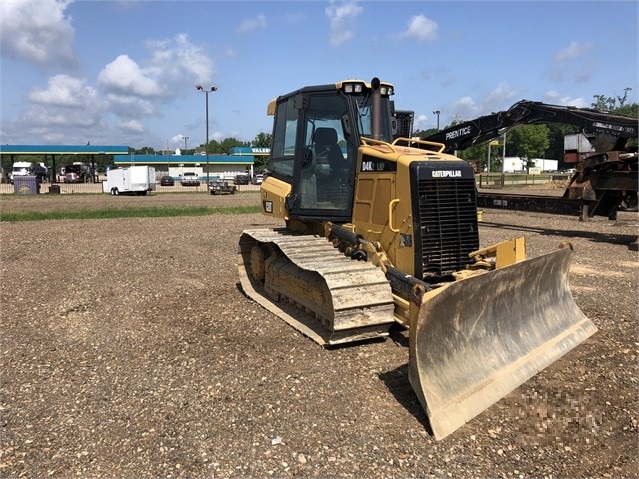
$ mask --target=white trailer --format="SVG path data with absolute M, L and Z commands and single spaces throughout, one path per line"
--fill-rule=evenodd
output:
M 154 168 L 147 166 L 133 166 L 126 168 L 118 168 L 107 171 L 107 179 L 103 183 L 103 191 L 110 194 L 115 195 L 125 194 L 144 195 L 149 191 L 153 191 L 156 189 L 155 172 Z
M 525 158 L 517 157 L 505 157 L 503 163 L 503 173 L 525 173 L 527 166 L 527 162 Z
M 543 172 L 556 172 L 558 169 L 558 160 L 547 159 L 543 158 L 533 158 L 532 162 L 536 168 L 538 168 Z

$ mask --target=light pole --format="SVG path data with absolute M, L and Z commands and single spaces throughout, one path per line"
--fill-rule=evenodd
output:
M 504 131 L 503 139 L 503 143 L 502 162 L 502 174 L 506 173 L 505 172 L 506 144 L 506 131 Z M 503 181 L 502 184 L 503 186 Z
M 211 189 L 210 188 L 209 177 L 210 166 L 209 168 L 209 154 L 208 150 L 209 138 L 209 124 L 208 101 L 208 96 L 209 92 L 217 91 L 217 87 L 211 84 L 210 90 L 204 89 L 201 84 L 196 85 L 196 89 L 205 93 L 206 101 L 206 143 L 205 145 L 207 169 L 207 190 Z
M 189 138 L 188 136 L 182 136 L 183 141 L 184 139 L 185 145 L 185 154 L 187 154 L 187 148 L 188 150 L 187 143 L 187 142 Z
M 440 112 L 439 110 L 435 110 L 434 112 L 433 110 L 433 114 L 437 116 L 437 129 L 439 132 L 440 126 Z

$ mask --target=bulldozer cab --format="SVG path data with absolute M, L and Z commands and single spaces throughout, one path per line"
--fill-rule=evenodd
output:
M 309 91 L 300 91 L 278 98 L 276 106 L 269 174 L 291 185 L 292 191 L 287 200 L 286 207 L 292 218 L 310 221 L 317 219 L 339 223 L 350 222 L 352 216 L 356 158 L 361 136 L 369 136 L 372 130 L 371 107 L 371 96 L 365 87 L 358 92 L 345 93 L 345 89 L 338 84 L 315 88 Z M 391 102 L 386 96 L 382 102 L 385 113 L 382 130 L 384 138 L 392 141 L 391 120 Z

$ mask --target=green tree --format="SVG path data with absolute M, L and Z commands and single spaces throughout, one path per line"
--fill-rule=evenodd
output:
M 213 154 L 228 154 L 231 149 L 235 147 L 250 146 L 248 142 L 244 142 L 232 137 L 228 138 L 224 138 L 220 143 L 215 140 L 210 140 L 208 151 Z
M 639 118 L 639 105 L 635 102 L 631 103 L 627 103 L 628 99 L 628 93 L 633 89 L 625 87 L 623 96 L 607 97 L 604 95 L 592 95 L 595 99 L 591 106 L 596 109 L 608 111 L 615 114 L 628 116 L 634 118 Z M 637 146 L 637 138 L 630 138 L 627 144 L 629 146 Z
M 541 124 L 537 125 L 524 125 L 518 126 L 510 130 L 507 135 L 507 140 L 513 142 L 516 146 L 516 156 L 523 157 L 530 161 L 533 158 L 543 158 L 549 147 L 549 133 L 547 124 Z
M 628 97 L 628 93 L 633 89 L 628 87 L 624 89 L 624 96 L 608 97 L 604 95 L 593 95 L 596 101 L 592 103 L 592 108 L 602 110 L 613 112 L 613 111 L 618 112 L 619 109 L 625 107 Z
M 417 130 L 413 132 L 413 137 L 425 138 L 438 132 L 439 130 L 436 128 L 429 128 L 431 129 L 421 130 Z
M 263 132 L 260 132 L 254 139 L 252 145 L 256 147 L 265 148 L 270 148 L 271 146 L 272 138 L 272 134 L 268 134 Z
M 146 146 L 139 149 L 135 149 L 134 152 L 135 155 L 155 155 L 156 153 L 153 147 Z
M 252 145 L 253 147 L 262 148 L 270 148 L 272 141 L 272 134 L 268 134 L 261 131 L 254 139 Z M 254 171 L 263 171 L 267 169 L 269 158 L 269 156 L 264 156 L 260 155 L 255 157 L 254 166 Z
M 209 140 L 208 144 L 206 146 L 205 150 L 210 154 L 218 154 L 222 153 L 222 151 L 220 143 L 216 140 Z M 206 145 L 202 145 L 200 146 L 204 146 Z
M 482 172 L 487 165 L 488 142 L 483 143 L 474 145 L 463 150 L 457 152 L 457 156 L 462 159 L 469 162 L 478 162 L 478 163 Z M 491 169 L 492 167 L 492 160 L 491 162 Z

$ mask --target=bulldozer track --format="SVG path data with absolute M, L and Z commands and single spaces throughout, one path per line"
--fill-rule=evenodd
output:
M 293 234 L 283 229 L 255 229 L 245 231 L 240 239 L 238 265 L 242 286 L 247 295 L 310 338 L 322 345 L 330 345 L 387 336 L 389 328 L 395 321 L 393 315 L 394 305 L 390 284 L 381 270 L 370 263 L 352 260 L 341 253 L 324 237 Z M 255 277 L 250 254 L 254 247 L 266 248 L 269 252 L 264 263 L 265 281 Z

